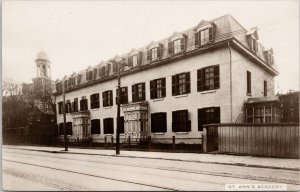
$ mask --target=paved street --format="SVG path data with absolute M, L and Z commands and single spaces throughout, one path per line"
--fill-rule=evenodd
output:
M 33 151 L 3 147 L 3 186 L 4 190 L 49 190 L 54 191 L 64 190 L 68 191 L 73 190 L 79 190 L 83 191 L 90 190 L 190 190 L 224 190 L 224 184 L 259 184 L 282 183 L 288 184 L 288 190 L 300 189 L 299 171 L 295 170 L 250 167 L 244 166 L 218 164 L 158 159 L 104 155 L 73 154 L 48 152 Z

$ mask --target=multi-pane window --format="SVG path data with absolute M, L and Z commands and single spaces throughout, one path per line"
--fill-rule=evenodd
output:
M 103 120 L 104 130 L 104 134 L 113 134 L 114 132 L 114 127 L 113 118 L 106 118 Z
M 70 113 L 71 111 L 71 105 L 70 100 L 67 100 L 66 102 L 66 106 L 65 107 L 66 113 Z
M 83 111 L 88 110 L 88 102 L 85 96 L 83 96 L 80 101 L 80 111 Z
M 202 46 L 207 44 L 211 42 L 212 42 L 213 38 L 213 28 L 211 27 L 204 29 L 196 32 L 195 35 L 195 45 L 198 46 Z
M 182 37 L 184 38 L 177 39 L 173 41 L 168 42 L 168 54 L 171 55 L 179 53 L 185 50 L 186 49 L 187 37 L 187 36 Z
M 266 106 L 265 109 L 265 123 L 271 123 L 272 121 L 272 115 L 271 106 Z
M 138 64 L 138 55 L 133 55 L 135 56 L 132 56 L 133 67 L 137 66 Z
M 219 65 L 213 65 L 215 66 L 211 66 L 200 69 L 197 72 L 197 90 L 199 91 L 203 91 L 217 89 L 219 88 L 219 81 L 220 77 L 219 72 Z
M 159 45 L 159 46 L 148 50 L 147 53 L 147 59 L 149 62 L 154 61 L 155 61 L 161 58 L 162 54 L 162 45 Z
M 198 109 L 198 129 L 199 131 L 203 131 L 203 125 L 208 124 L 216 123 L 220 123 L 220 107 L 210 107 L 208 108 L 204 108 Z
M 92 94 L 90 97 L 91 107 L 91 109 L 99 108 L 100 106 L 99 99 L 99 95 L 97 92 L 96 94 Z
M 100 134 L 100 119 L 92 119 L 91 122 L 91 132 L 92 136 L 94 134 Z
M 93 71 L 90 71 L 86 72 L 86 80 L 92 80 L 93 76 Z
M 61 114 L 63 113 L 63 102 L 58 102 L 58 113 Z
M 263 123 L 264 121 L 264 108 L 262 107 L 258 107 L 254 109 L 254 122 L 257 123 Z
M 173 96 L 178 95 L 190 93 L 190 73 L 188 72 L 185 73 L 177 74 L 173 76 L 172 77 L 172 94 Z
M 150 81 L 150 98 L 152 99 L 161 98 L 166 96 L 166 87 L 165 87 L 166 85 L 165 78 L 159 78 L 161 79 L 157 79 Z
M 267 86 L 267 81 L 264 81 L 264 96 L 267 96 L 267 91 L 268 93 Z
M 139 84 L 132 85 L 132 102 L 136 102 L 145 101 L 145 83 L 137 83 Z
M 142 65 L 143 53 L 144 52 L 138 52 L 138 53 L 132 56 L 129 56 L 128 59 L 128 66 L 130 67 L 134 67 Z
M 253 112 L 254 108 L 246 108 L 246 122 L 249 123 L 253 123 L 254 117 L 254 110 Z
M 74 102 L 72 104 L 72 111 L 74 112 L 78 112 L 78 98 L 74 98 Z
M 172 114 L 172 131 L 175 132 L 186 132 L 191 131 L 191 122 L 188 118 L 188 110 L 181 110 L 177 111 L 173 111 Z
M 110 91 L 106 91 L 102 93 L 103 99 L 103 106 L 105 107 L 112 106 L 113 104 L 113 94 L 112 90 L 108 90 Z
M 250 94 L 251 94 L 251 72 L 247 71 L 247 93 Z
M 161 112 L 163 113 L 155 113 L 151 114 L 151 131 L 152 133 L 159 132 L 167 132 L 167 113 Z
M 128 88 L 126 87 L 121 87 L 120 90 L 121 90 L 120 93 L 120 104 L 127 104 L 128 102 Z M 116 103 L 118 103 L 118 90 L 117 88 L 116 93 L 117 93 L 116 98 Z

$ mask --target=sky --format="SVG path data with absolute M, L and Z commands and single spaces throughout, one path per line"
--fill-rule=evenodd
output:
M 34 0 L 2 0 L 2 79 L 12 79 L 20 83 L 24 82 L 29 83 L 37 75 L 35 61 L 38 51 L 46 51 L 51 61 L 51 68 L 52 80 L 60 79 L 67 75 L 77 72 L 112 58 L 116 55 L 120 55 L 128 52 L 134 48 L 139 48 L 147 45 L 152 41 L 160 40 L 170 36 L 176 31 L 180 32 L 195 26 L 202 20 L 210 20 L 226 14 L 230 14 L 247 29 L 254 27 L 259 27 L 259 41 L 266 47 L 272 47 L 274 51 L 274 58 L 279 74 L 275 79 L 275 91 L 284 93 L 291 89 L 299 91 L 299 0 L 269 0 L 261 1 L 257 0 L 207 1 L 169 1 L 157 1 L 153 0 L 133 1 L 127 0 L 123 1 L 71 0 L 52 1 Z

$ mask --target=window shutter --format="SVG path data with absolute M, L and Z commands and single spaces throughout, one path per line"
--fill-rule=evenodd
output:
M 128 66 L 131 67 L 133 66 L 133 63 L 132 56 L 129 56 L 128 59 Z
M 97 75 L 97 69 L 94 69 L 93 79 L 95 80 Z
M 142 100 L 145 101 L 146 92 L 145 91 L 145 83 L 142 83 Z
M 157 58 L 160 59 L 161 59 L 162 55 L 162 46 L 160 43 L 158 48 L 157 46 Z
M 189 120 L 187 120 L 186 125 L 186 131 L 189 132 L 191 131 L 191 121 Z
M 215 107 L 214 110 L 214 123 L 220 123 L 220 107 Z
M 136 85 L 132 85 L 132 101 L 135 102 L 136 102 L 137 98 L 136 100 Z
M 205 124 L 205 110 L 203 109 L 198 109 L 198 131 L 203 131 L 203 124 Z
M 177 131 L 177 127 L 178 127 L 176 119 L 177 120 L 178 119 L 177 116 L 177 111 L 173 111 L 172 114 L 172 131 L 175 132 Z
M 113 93 L 114 92 L 110 91 L 110 99 L 109 97 L 110 101 L 111 107 L 113 104 Z
M 196 31 L 195 34 L 195 46 L 198 46 L 199 44 L 199 32 Z
M 152 53 L 151 55 L 152 51 L 150 48 L 148 51 L 147 49 L 147 60 L 149 63 L 152 59 L 151 56 L 152 58 Z
M 138 64 L 140 67 L 143 63 L 143 52 L 139 52 L 138 57 Z
M 105 67 L 106 71 L 106 75 L 108 76 L 110 72 L 111 66 L 111 64 L 107 64 L 106 69 Z
M 172 41 L 170 42 L 168 42 L 168 51 L 169 55 L 172 55 L 174 52 L 174 45 Z
M 164 78 L 162 78 L 162 97 L 166 97 L 166 79 Z
M 177 77 L 179 76 L 175 75 L 173 76 L 172 77 L 172 96 L 178 95 L 177 94 Z
M 185 45 L 186 40 L 185 35 L 184 37 L 180 39 L 181 49 L 182 51 L 185 50 L 186 46 Z
M 103 106 L 106 107 L 107 106 L 106 103 L 106 96 L 105 92 L 102 92 Z
M 92 110 L 94 107 L 94 100 L 93 95 L 90 95 L 90 106 Z
M 209 29 L 209 41 L 210 43 L 213 39 L 213 28 L 211 26 Z
M 155 118 L 155 114 L 151 114 L 151 132 L 154 133 L 156 132 L 155 127 L 156 123 Z
M 186 75 L 186 93 L 190 93 L 190 72 L 187 72 Z
M 219 69 L 219 65 L 215 65 L 217 66 L 214 66 L 214 87 L 215 89 L 219 88 L 220 84 L 219 80 L 220 81 Z
M 153 99 L 155 97 L 154 94 L 154 87 L 155 85 L 154 81 L 156 80 L 152 80 L 151 82 L 150 80 L 150 99 Z

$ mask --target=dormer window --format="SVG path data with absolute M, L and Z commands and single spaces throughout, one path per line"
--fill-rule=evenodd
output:
M 89 80 L 87 81 L 92 80 L 93 76 L 93 71 L 89 71 L 87 72 L 86 73 L 86 80 Z
M 62 83 L 61 82 L 57 82 L 56 85 L 56 90 L 57 92 L 61 92 L 62 90 Z
M 161 59 L 162 55 L 162 45 L 157 45 L 159 46 L 153 47 L 148 49 L 147 54 L 147 60 L 148 62 L 155 61 L 159 59 Z
M 258 28 L 254 28 L 252 29 L 248 32 L 247 33 L 247 38 L 250 50 L 254 52 L 255 53 L 259 52 L 258 51 L 258 39 L 259 41 L 258 35 L 258 31 L 257 33 Z
M 274 63 L 273 50 L 271 49 L 267 51 L 264 51 L 264 55 L 266 60 L 268 64 L 273 65 Z
M 128 66 L 131 67 L 136 67 L 142 65 L 143 53 L 141 52 L 135 52 L 131 54 L 132 55 L 128 57 Z
M 203 46 L 212 43 L 214 38 L 213 33 L 214 29 L 214 25 L 211 23 L 204 21 L 204 22 L 199 24 L 195 30 L 195 46 Z
M 133 67 L 136 67 L 138 64 L 138 55 L 137 54 L 132 56 L 132 61 Z
M 168 51 L 169 55 L 177 54 L 183 52 L 186 48 L 187 36 L 183 35 L 182 35 L 183 37 L 169 41 L 168 44 Z

